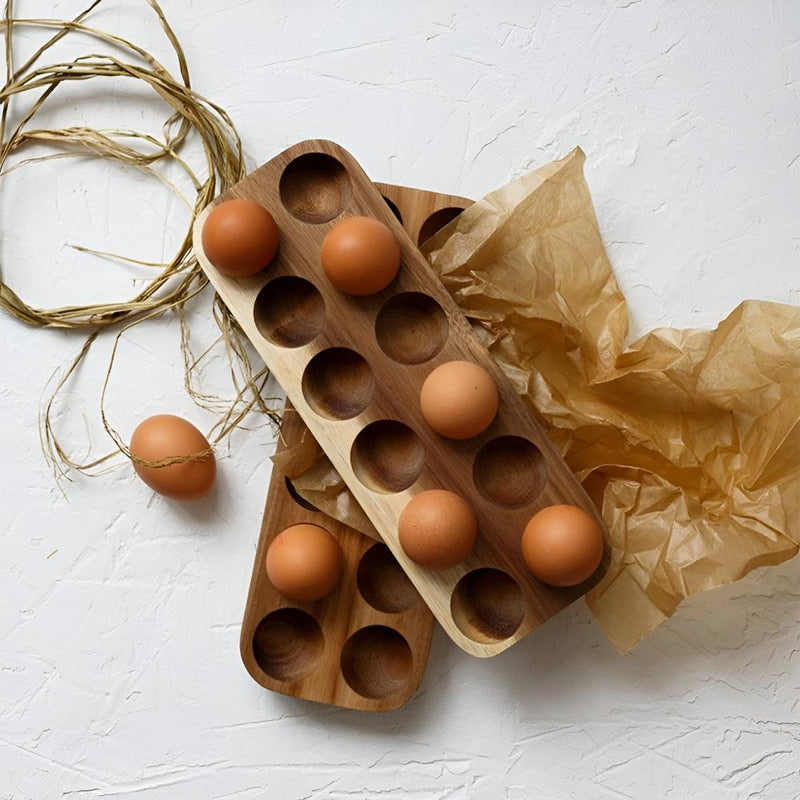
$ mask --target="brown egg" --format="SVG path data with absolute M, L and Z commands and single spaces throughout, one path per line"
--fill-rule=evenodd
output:
M 202 228 L 202 245 L 206 256 L 219 271 L 228 276 L 238 278 L 251 276 L 263 270 L 272 260 L 278 248 L 279 234 L 277 226 L 269 211 L 254 201 L 242 199 L 232 199 L 218 204 L 209 214 Z
M 327 530 L 317 525 L 302 523 L 289 527 L 276 536 L 270 544 L 266 556 L 266 569 L 269 580 L 278 591 L 288 599 L 298 602 L 310 602 L 323 598 L 333 590 L 339 581 L 343 566 L 343 553 L 340 545 Z
M 402 512 L 398 524 L 398 535 L 401 546 L 408 557 L 419 565 L 434 570 L 444 570 L 459 564 L 467 558 L 473 549 L 477 535 L 477 521 L 471 505 L 459 495 L 449 491 L 437 489 L 422 492 L 411 499 Z
M 390 228 L 378 220 L 367 217 L 351 217 L 335 225 L 324 238 L 321 250 L 321 261 L 323 269 L 330 280 L 337 289 L 350 295 L 363 296 L 374 294 L 387 287 L 397 275 L 401 261 L 401 251 L 399 242 Z
M 134 457 L 150 462 L 156 462 L 178 457 L 192 456 L 210 450 L 210 445 L 204 435 L 193 425 L 184 419 L 173 415 L 161 414 L 150 417 L 139 424 L 132 435 L 129 448 Z M 204 496 L 213 486 L 216 474 L 216 463 L 213 453 L 209 452 L 205 457 L 159 467 L 146 466 L 133 461 L 134 469 L 141 479 L 156 492 L 170 498 L 180 500 L 193 500 Z
M 591 577 L 601 562 L 604 548 L 602 531 L 596 520 L 582 509 L 568 505 L 554 505 L 541 510 L 527 523 L 522 540 L 522 553 L 528 567 L 537 578 L 550 585 L 564 587 L 579 584 Z
M 466 439 L 482 433 L 492 422 L 497 413 L 499 402 L 497 389 L 493 380 L 487 371 L 475 363 L 464 361 L 453 361 L 441 365 L 428 375 L 421 390 L 420 401 L 422 415 L 430 427 L 438 433 L 451 439 Z

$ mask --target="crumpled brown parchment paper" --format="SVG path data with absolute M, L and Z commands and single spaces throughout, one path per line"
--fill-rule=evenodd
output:
M 746 300 L 713 330 L 656 329 L 626 347 L 627 306 L 608 261 L 583 173 L 584 154 L 579 150 L 518 179 L 474 204 L 426 244 L 424 250 L 465 314 L 483 324 L 489 349 L 540 418 L 602 512 L 612 538 L 612 561 L 606 577 L 586 598 L 590 610 L 618 650 L 628 650 L 672 614 L 685 596 L 738 580 L 755 567 L 780 563 L 796 554 L 800 543 L 800 307 Z M 375 531 L 313 440 L 295 448 L 294 458 L 309 463 L 292 474 L 299 492 L 320 509 L 373 536 Z

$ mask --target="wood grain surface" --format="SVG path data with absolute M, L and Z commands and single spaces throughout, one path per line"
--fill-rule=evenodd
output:
M 302 500 L 279 470 L 273 469 L 240 637 L 241 658 L 248 672 L 261 685 L 276 692 L 305 699 L 365 711 L 389 711 L 404 705 L 414 694 L 424 674 L 430 646 L 434 617 L 387 547 L 312 508 Z M 341 582 L 329 596 L 312 603 L 293 603 L 282 597 L 267 579 L 265 560 L 269 544 L 283 530 L 297 523 L 311 523 L 327 529 L 341 545 L 345 559 Z M 310 434 L 298 414 L 290 407 L 283 415 L 281 449 Z
M 272 211 L 281 233 L 280 253 L 267 269 L 252 278 L 237 280 L 222 276 L 203 254 L 201 233 L 209 208 L 195 222 L 194 247 L 204 270 L 276 378 L 448 635 L 464 650 L 482 658 L 499 654 L 580 596 L 597 581 L 608 563 L 608 553 L 592 579 L 573 588 L 549 588 L 528 572 L 520 555 L 520 538 L 525 525 L 536 510 L 563 502 L 585 508 L 608 534 L 590 499 L 471 327 L 376 188 L 350 154 L 331 141 L 309 140 L 289 148 L 236 185 L 216 202 L 236 197 L 254 199 Z M 397 518 L 412 495 L 429 488 L 447 488 L 464 496 L 474 506 L 479 522 L 479 539 L 469 559 L 455 568 L 436 573 L 418 567 L 405 556 L 397 540 Z M 373 216 L 391 227 L 402 246 L 402 268 L 386 290 L 366 298 L 349 297 L 333 289 L 318 264 L 321 241 L 337 220 L 349 215 Z M 424 378 L 440 363 L 465 359 L 482 365 L 497 382 L 501 407 L 492 425 L 481 435 L 465 441 L 444 440 L 428 428 L 421 416 L 418 398 Z M 343 402 L 363 380 L 374 383 L 369 402 L 353 414 L 352 406 Z M 426 333 L 422 337 L 407 334 L 409 325 Z M 418 352 L 419 341 L 426 342 L 426 353 Z M 335 416 L 344 404 L 347 418 Z M 390 324 L 382 324 L 382 315 L 389 314 Z

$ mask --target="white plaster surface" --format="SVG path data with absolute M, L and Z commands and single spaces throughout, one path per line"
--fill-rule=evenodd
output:
M 220 484 L 210 500 L 179 506 L 153 495 L 124 465 L 99 479 L 77 478 L 61 496 L 41 454 L 36 417 L 44 385 L 81 345 L 80 334 L 33 330 L 0 315 L 0 799 L 111 798 L 162 800 L 403 798 L 407 800 L 484 800 L 672 798 L 796 800 L 800 795 L 800 568 L 798 559 L 685 603 L 674 617 L 626 658 L 616 654 L 580 603 L 505 654 L 488 662 L 468 658 L 437 631 L 423 688 L 404 710 L 373 717 L 292 700 L 258 688 L 238 661 L 238 636 L 274 444 L 270 427 L 236 433 L 220 458 Z M 228 109 L 242 135 L 251 167 L 299 139 L 321 135 L 342 142 L 376 179 L 476 196 L 580 144 L 588 154 L 587 175 L 611 258 L 630 301 L 634 335 L 658 325 L 711 326 L 745 297 L 800 303 L 800 5 L 795 0 L 472 2 L 340 2 L 165 0 L 166 10 L 185 46 L 196 88 Z M 127 296 L 147 272 L 114 266 L 66 247 L 72 242 L 152 259 L 171 253 L 188 221 L 179 203 L 151 178 L 93 161 L 34 165 L 2 179 L 0 255 L 4 276 L 27 300 L 44 305 Z M 126 437 L 144 414 L 166 411 L 185 414 L 207 430 L 214 417 L 194 406 L 183 390 L 177 324 L 164 318 L 125 337 L 107 401 L 112 422 Z M 67 91 L 51 110 L 54 124 L 125 124 L 155 128 L 161 106 L 114 81 L 102 95 L 96 82 Z M 106 447 L 96 409 L 111 339 L 105 338 L 86 361 L 58 413 L 59 430 L 76 456 Z M 144 2 L 108 0 L 95 19 L 168 56 Z M 17 0 L 22 16 L 70 15 L 81 3 Z M 191 310 L 198 348 L 213 337 L 208 295 Z M 206 369 L 205 386 L 226 388 L 224 362 L 215 358 Z M 16 40 L 29 53 L 38 36 L 27 29 Z

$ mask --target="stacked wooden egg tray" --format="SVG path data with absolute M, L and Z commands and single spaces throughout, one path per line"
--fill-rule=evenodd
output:
M 252 575 L 240 640 L 242 661 L 255 681 L 276 692 L 363 711 L 390 711 L 405 704 L 415 692 L 425 671 L 433 627 L 433 616 L 385 544 L 376 541 L 319 512 L 297 494 L 290 481 L 277 469 L 273 469 Z M 341 546 L 344 559 L 341 581 L 330 595 L 313 603 L 295 603 L 286 600 L 271 584 L 265 570 L 266 553 L 271 543 L 284 529 L 301 522 L 317 525 L 328 531 Z M 279 450 L 293 445 L 310 434 L 297 413 L 291 407 L 284 413 Z
M 520 554 L 520 539 L 526 523 L 540 509 L 563 502 L 581 508 L 594 517 L 607 536 L 594 506 L 506 377 L 502 373 L 373 184 L 348 152 L 328 141 L 306 141 L 288 149 L 250 175 L 219 199 L 244 198 L 258 202 L 273 214 L 281 234 L 279 254 L 266 270 L 251 278 L 233 279 L 220 274 L 204 255 L 200 234 L 209 209 L 198 217 L 193 240 L 201 265 L 402 567 L 450 637 L 466 651 L 483 658 L 501 652 L 583 594 L 600 576 L 608 557 L 590 580 L 567 589 L 544 585 L 527 570 Z M 446 488 L 463 496 L 474 508 L 480 529 L 475 549 L 465 562 L 446 571 L 430 572 L 410 561 L 399 545 L 397 519 L 413 495 L 432 488 Z M 388 225 L 400 242 L 403 265 L 389 288 L 370 297 L 352 297 L 336 290 L 322 272 L 319 256 L 322 240 L 335 222 L 352 215 L 371 216 Z M 419 406 L 420 387 L 429 373 L 440 364 L 457 359 L 475 362 L 488 372 L 498 388 L 500 403 L 496 418 L 484 434 L 460 442 L 441 438 L 424 423 Z

